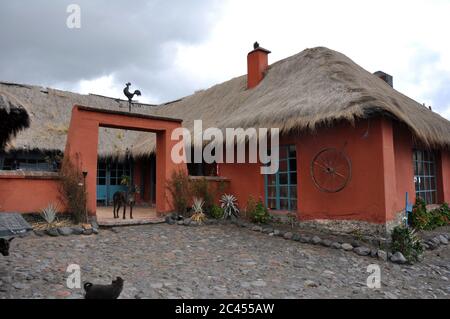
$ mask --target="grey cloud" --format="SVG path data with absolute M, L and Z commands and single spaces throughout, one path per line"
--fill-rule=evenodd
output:
M 441 57 L 439 53 L 423 47 L 417 47 L 415 58 L 410 62 L 412 73 L 411 71 L 410 79 L 415 83 L 422 83 L 428 80 L 430 84 L 430 89 L 424 97 L 432 103 L 433 110 L 442 113 L 448 113 L 450 106 L 450 75 L 447 71 L 440 68 L 439 64 L 441 60 Z
M 171 65 L 175 54 L 172 44 L 179 43 L 196 44 L 206 39 L 216 16 L 219 0 L 198 0 L 190 1 L 180 0 L 162 1 L 154 0 L 116 1 L 96 0 L 34 0 L 2 1 L 0 13 L 0 80 L 49 85 L 63 82 L 67 88 L 72 82 L 74 88 L 80 79 L 92 79 L 113 73 L 119 82 L 131 81 L 156 97 L 167 99 L 183 95 L 194 89 L 193 84 L 188 80 L 172 83 L 178 76 Z M 72 3 L 80 4 L 82 12 L 82 29 L 75 29 L 66 28 L 66 7 Z

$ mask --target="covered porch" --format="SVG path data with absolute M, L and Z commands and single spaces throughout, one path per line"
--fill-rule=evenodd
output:
M 119 213 L 120 219 L 113 219 L 113 206 L 97 206 L 97 221 L 99 226 L 106 227 L 138 225 L 158 224 L 165 222 L 165 218 L 157 215 L 156 208 L 143 206 L 137 206 L 133 208 L 133 219 L 130 219 L 129 211 L 129 207 L 127 207 L 126 214 L 126 220 L 122 219 L 123 213 L 123 207 Z

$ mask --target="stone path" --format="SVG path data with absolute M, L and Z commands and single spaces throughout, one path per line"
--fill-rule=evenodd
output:
M 40 238 L 33 236 L 13 241 L 10 258 L 0 257 L 0 298 L 82 298 L 82 290 L 70 290 L 66 288 L 67 268 L 69 264 L 80 264 L 82 273 L 82 280 L 97 283 L 109 283 L 113 277 L 120 276 L 125 279 L 125 286 L 121 298 L 450 298 L 450 247 L 427 253 L 423 263 L 412 266 L 401 266 L 390 263 L 379 262 L 382 277 L 382 288 L 378 290 L 369 289 L 366 284 L 368 266 L 379 261 L 366 257 L 361 257 L 353 253 L 291 241 L 258 233 L 232 225 L 219 225 L 199 227 L 172 226 L 163 224 L 159 225 L 135 226 L 102 231 L 96 236 L 44 237 Z

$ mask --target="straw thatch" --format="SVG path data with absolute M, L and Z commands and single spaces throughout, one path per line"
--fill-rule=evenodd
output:
M 422 105 L 395 90 L 381 79 L 365 70 L 341 53 L 322 47 L 307 50 L 271 65 L 263 81 L 255 89 L 246 90 L 246 76 L 242 76 L 187 97 L 181 101 L 167 106 L 159 106 L 157 113 L 184 118 L 184 126 L 191 127 L 194 119 L 204 119 L 204 126 L 229 127 L 268 127 L 278 127 L 283 132 L 306 130 L 313 130 L 322 125 L 330 125 L 339 120 L 354 121 L 359 118 L 365 118 L 379 114 L 387 114 L 406 124 L 416 138 L 431 147 L 448 147 L 450 143 L 450 122 Z
M 16 98 L 5 92 L 0 91 L 0 150 L 3 150 L 7 141 L 18 133 L 19 131 L 29 127 L 29 117 L 26 109 L 23 103 Z
M 376 76 L 363 69 L 343 54 L 320 47 L 307 50 L 271 65 L 263 81 L 254 89 L 246 90 L 246 76 L 239 77 L 171 103 L 157 106 L 143 106 L 134 112 L 180 118 L 184 120 L 183 125 L 192 130 L 194 120 L 201 119 L 204 127 L 217 127 L 223 129 L 229 127 L 268 127 L 278 127 L 284 133 L 306 130 L 313 130 L 322 125 L 329 125 L 342 120 L 353 122 L 358 119 L 382 114 L 390 116 L 407 125 L 415 137 L 430 147 L 450 147 L 450 122 L 418 103 L 395 90 Z M 13 141 L 13 148 L 33 145 L 41 149 L 57 149 L 64 150 L 71 109 L 74 104 L 110 109 L 127 108 L 127 102 L 98 96 L 77 94 L 53 90 L 44 91 L 38 87 L 7 85 L 0 84 L 0 89 L 5 90 L 19 97 L 31 106 L 30 112 L 32 116 L 31 128 L 20 133 Z M 101 133 L 100 155 L 123 154 L 128 147 L 134 155 L 146 155 L 154 150 L 155 140 L 151 134 L 131 132 L 122 135 L 116 131 L 107 130 Z
M 128 111 L 128 101 L 95 95 L 84 95 L 63 91 L 33 86 L 8 83 L 0 83 L 0 90 L 4 91 L 13 96 L 20 97 L 21 101 L 26 102 L 30 117 L 30 128 L 21 132 L 7 144 L 7 151 L 18 150 L 64 151 L 69 127 L 72 108 L 76 104 L 89 106 L 104 109 Z M 138 132 L 101 128 L 99 139 L 99 156 L 104 157 L 108 156 L 122 158 L 128 149 L 135 157 L 148 154 L 153 150 L 151 145 L 148 150 L 141 146 L 142 153 L 134 150 L 133 146 L 139 134 Z M 133 113 L 148 113 L 152 105 L 138 104 L 133 107 Z

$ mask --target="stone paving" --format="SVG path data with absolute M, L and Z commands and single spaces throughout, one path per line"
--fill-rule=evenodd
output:
M 67 268 L 69 264 L 80 264 L 82 273 L 82 280 L 97 283 L 110 283 L 112 278 L 120 276 L 126 280 L 121 298 L 450 298 L 450 247 L 426 252 L 425 259 L 422 263 L 411 266 L 404 266 L 378 261 L 369 257 L 362 257 L 350 252 L 286 240 L 230 225 L 219 225 L 196 227 L 187 227 L 162 224 L 118 228 L 111 230 L 101 230 L 100 235 L 60 237 L 56 238 L 31 236 L 13 241 L 10 258 L 0 257 L 0 298 L 83 298 L 82 289 L 71 290 L 66 288 Z M 367 266 L 378 262 L 381 268 L 382 288 L 373 290 L 367 287 Z

